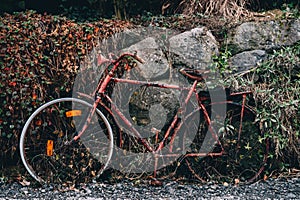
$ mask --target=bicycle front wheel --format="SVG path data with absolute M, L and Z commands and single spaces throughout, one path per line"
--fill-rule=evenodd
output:
M 92 117 L 88 127 L 80 138 L 75 141 L 73 139 L 83 127 L 86 121 L 88 115 L 92 107 L 92 105 L 80 99 L 72 98 L 61 98 L 50 101 L 38 108 L 30 117 L 27 121 L 22 131 L 20 139 L 20 153 L 23 164 L 29 173 L 34 179 L 43 184 L 45 183 L 72 184 L 86 181 L 101 174 L 107 166 L 111 158 L 113 149 L 113 138 L 111 126 L 105 116 L 97 108 L 95 113 Z

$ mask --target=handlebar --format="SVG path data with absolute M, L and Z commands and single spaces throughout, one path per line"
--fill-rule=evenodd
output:
M 119 57 L 118 59 L 113 62 L 116 63 L 117 63 L 121 60 L 126 57 L 130 57 L 134 59 L 142 64 L 144 63 L 144 60 L 141 58 L 137 56 L 137 52 L 133 53 L 135 54 L 129 53 L 124 53 L 120 56 Z
M 109 65 L 112 64 L 114 65 L 121 61 L 121 60 L 127 56 L 128 57 L 132 58 L 141 63 L 144 63 L 144 60 L 142 58 L 138 57 L 136 51 L 134 54 L 130 53 L 124 53 L 116 59 L 115 60 L 110 57 L 113 55 L 108 56 L 111 58 L 107 58 L 106 58 L 100 54 L 99 54 L 97 58 L 97 62 L 98 66 L 101 66 L 103 64 L 108 63 Z

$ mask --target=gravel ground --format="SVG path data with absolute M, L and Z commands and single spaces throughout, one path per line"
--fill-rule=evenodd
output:
M 205 199 L 300 199 L 300 176 L 286 179 L 269 179 L 269 180 L 248 185 L 232 186 L 234 185 L 217 185 L 212 183 L 204 184 L 187 184 L 176 182 L 167 182 L 160 186 L 152 186 L 148 184 L 143 184 L 135 185 L 131 182 L 125 182 L 112 184 L 104 183 L 91 183 L 74 189 L 60 189 L 52 187 L 40 187 L 22 186 L 21 184 L 17 183 L 8 184 L 0 183 L 0 199 L 63 199 L 67 200 L 76 199 L 134 199 L 186 199 L 190 198 Z

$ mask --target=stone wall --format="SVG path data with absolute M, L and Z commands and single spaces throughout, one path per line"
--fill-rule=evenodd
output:
M 229 64 L 233 71 L 239 72 L 247 70 L 256 66 L 260 63 L 264 61 L 273 50 L 286 46 L 292 46 L 300 40 L 300 19 L 292 19 L 288 20 L 284 20 L 256 22 L 247 22 L 240 25 L 233 29 L 229 30 L 227 37 L 223 44 L 219 44 L 210 30 L 203 26 L 181 33 L 174 33 L 170 35 L 167 42 L 159 40 L 157 35 L 145 35 L 146 37 L 135 38 L 135 43 L 124 50 L 129 51 L 136 50 L 140 56 L 152 61 L 146 65 L 141 66 L 146 78 L 155 78 L 156 74 L 159 76 L 166 72 L 168 68 L 168 62 L 176 66 L 180 65 L 204 70 L 209 68 L 213 61 L 213 56 L 218 55 L 221 48 L 226 47 L 231 54 L 229 60 Z M 165 55 L 167 51 L 168 56 Z
M 291 20 L 280 20 L 276 21 L 256 22 L 250 22 L 244 23 L 234 29 L 230 30 L 228 39 L 224 45 L 228 45 L 229 49 L 233 54 L 233 56 L 230 63 L 232 67 L 236 67 L 239 71 L 248 69 L 255 66 L 260 62 L 264 61 L 267 57 L 266 55 L 274 49 L 278 49 L 284 46 L 292 46 L 300 40 L 300 19 L 293 19 Z

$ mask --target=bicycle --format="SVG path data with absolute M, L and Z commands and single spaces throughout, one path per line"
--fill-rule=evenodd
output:
M 212 102 L 209 98 L 196 89 L 203 83 L 204 79 L 199 70 L 184 68 L 177 70 L 185 79 L 191 83 L 189 87 L 165 83 L 129 79 L 130 71 L 144 61 L 135 54 L 125 53 L 113 61 L 105 59 L 101 64 L 105 63 L 105 70 L 95 90 L 92 95 L 84 94 L 78 96 L 89 99 L 91 103 L 81 99 L 72 97 L 55 99 L 39 107 L 29 118 L 25 124 L 20 137 L 20 152 L 22 161 L 29 174 L 40 183 L 70 183 L 100 176 L 110 163 L 115 163 L 114 167 L 119 167 L 127 172 L 140 173 L 147 171 L 152 171 L 154 177 L 158 176 L 158 170 L 172 164 L 176 160 L 176 169 L 182 162 L 191 171 L 192 175 L 201 180 L 206 176 L 210 177 L 212 172 L 216 172 L 224 177 L 230 176 L 235 177 L 245 176 L 245 181 L 252 181 L 258 178 L 263 170 L 267 160 L 269 144 L 264 138 L 263 134 L 257 125 L 252 122 L 255 117 L 255 111 L 246 103 L 246 99 L 250 92 L 244 92 L 229 94 L 226 100 L 218 102 Z M 140 117 L 145 113 L 149 115 L 149 108 L 139 109 L 135 104 L 130 102 L 153 89 L 156 94 L 161 94 L 152 88 L 175 91 L 181 99 L 176 105 L 169 109 L 166 115 L 166 122 L 160 125 L 160 129 L 151 128 L 151 136 L 144 136 L 142 128 L 150 124 L 149 117 Z M 112 91 L 116 83 L 130 85 L 136 85 L 138 89 L 125 101 L 136 112 L 124 114 L 112 98 Z M 225 122 L 219 130 L 214 130 L 212 117 L 219 114 L 214 112 L 213 106 L 227 107 Z M 257 131 L 247 138 L 242 134 L 244 125 L 250 126 L 250 130 Z M 141 156 L 136 159 L 123 160 L 122 156 L 126 156 L 131 153 L 140 153 Z M 213 149 L 209 152 L 200 152 L 204 141 Z M 204 140 L 203 132 L 208 132 L 211 136 L 208 142 Z M 224 171 L 232 163 L 236 163 L 233 171 Z M 241 96 L 241 103 L 231 99 L 235 96 Z M 114 149 L 117 151 L 115 158 L 120 160 L 112 161 Z M 260 152 L 258 157 L 253 157 L 253 150 Z M 202 165 L 201 160 L 207 161 L 208 165 Z M 246 170 L 239 174 L 234 174 L 244 168 Z M 214 159 L 225 156 L 226 160 Z M 155 161 L 150 166 L 149 161 Z M 150 167 L 142 168 L 148 164 Z M 221 170 L 217 169 L 221 165 Z

